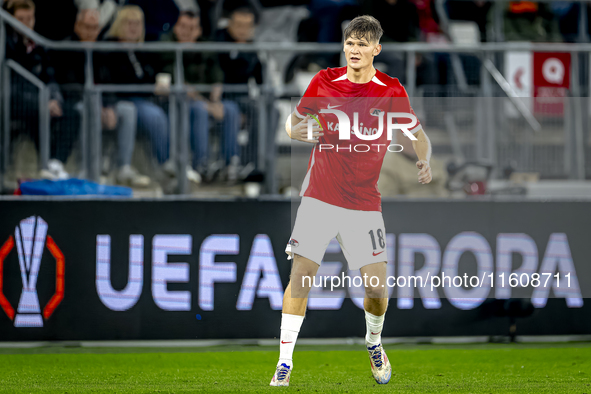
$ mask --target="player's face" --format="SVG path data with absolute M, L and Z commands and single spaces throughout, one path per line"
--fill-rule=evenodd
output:
M 358 39 L 355 37 L 348 37 L 344 43 L 344 50 L 348 66 L 356 70 L 363 69 L 372 65 L 374 57 L 380 53 L 381 49 L 381 45 L 378 43 L 371 43 L 365 38 Z

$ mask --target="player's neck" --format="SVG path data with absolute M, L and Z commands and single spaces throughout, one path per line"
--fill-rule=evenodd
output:
M 375 75 L 376 71 L 372 64 L 371 66 L 358 70 L 356 70 L 350 67 L 347 67 L 347 79 L 353 83 L 362 84 L 370 82 Z

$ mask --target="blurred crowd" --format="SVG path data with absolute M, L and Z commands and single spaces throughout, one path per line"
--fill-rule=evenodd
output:
M 130 0 L 125 2 L 82 0 L 72 1 L 8 0 L 2 6 L 24 25 L 51 39 L 78 42 L 105 42 L 138 43 L 148 40 L 187 43 L 209 40 L 244 44 L 253 40 L 257 12 L 246 3 L 238 3 L 226 14 L 227 26 L 206 33 L 199 5 L 193 1 L 158 1 Z M 167 112 L 154 96 L 167 96 L 174 79 L 175 54 L 132 51 L 96 52 L 93 57 L 95 84 L 155 84 L 154 93 L 107 93 L 103 95 L 101 119 L 103 131 L 116 131 L 116 182 L 136 187 L 147 187 L 152 180 L 131 166 L 136 136 L 146 136 L 150 142 L 152 153 L 163 171 L 173 177 L 177 174 L 176 164 L 169 160 L 170 124 Z M 252 113 L 252 102 L 239 94 L 232 94 L 232 100 L 224 98 L 222 84 L 247 84 L 251 78 L 257 84 L 262 83 L 262 65 L 255 53 L 222 54 L 188 53 L 184 56 L 184 79 L 186 84 L 204 84 L 212 86 L 208 95 L 189 90 L 190 136 L 193 164 L 186 169 L 188 180 L 198 183 L 208 174 L 210 122 L 219 122 L 221 146 L 225 176 L 229 181 L 235 181 L 244 165 L 239 155 L 238 136 L 244 122 L 244 113 Z M 64 165 L 78 137 L 81 118 L 81 95 L 74 94 L 77 88 L 80 93 L 85 83 L 85 53 L 73 51 L 48 51 L 31 40 L 10 29 L 7 36 L 6 58 L 14 60 L 47 84 L 50 90 L 49 112 L 51 117 L 51 161 L 41 176 L 49 178 L 67 178 Z M 38 119 L 21 113 L 14 107 L 11 118 L 13 138 L 24 130 L 37 130 Z M 36 107 L 37 95 L 25 92 L 15 86 L 12 103 L 21 107 Z M 33 135 L 34 142 L 38 145 L 38 135 Z
M 382 42 L 448 42 L 454 40 L 448 21 L 469 21 L 475 28 L 467 31 L 480 41 L 512 41 L 575 42 L 581 38 L 578 26 L 581 3 L 572 1 L 535 2 L 525 1 L 509 1 L 501 3 L 502 31 L 495 31 L 493 1 L 447 0 L 439 10 L 435 0 L 107 0 L 0 0 L 1 6 L 23 24 L 49 39 L 82 42 L 102 41 L 128 43 L 151 41 L 188 43 L 205 41 L 247 43 L 255 40 L 258 25 L 264 13 L 278 7 L 293 6 L 307 7 L 308 13 L 298 21 L 293 41 L 329 43 L 342 41 L 343 23 L 360 14 L 371 14 L 381 22 L 385 31 Z M 143 136 L 151 141 L 151 151 L 162 170 L 173 176 L 178 172 L 169 158 L 170 124 L 166 108 L 153 97 L 166 96 L 174 75 L 175 53 L 150 53 L 135 51 L 96 52 L 93 58 L 95 84 L 151 84 L 157 86 L 152 93 L 107 93 L 103 95 L 101 119 L 103 131 L 112 133 L 116 141 L 114 165 L 117 183 L 140 187 L 149 185 L 152 180 L 131 166 L 136 136 Z M 209 135 L 213 123 L 220 131 L 220 150 L 226 177 L 232 182 L 246 163 L 240 156 L 239 133 L 246 128 L 246 114 L 254 113 L 252 100 L 237 94 L 228 95 L 221 86 L 232 84 L 259 84 L 263 82 L 263 65 L 255 52 L 232 52 L 228 53 L 186 53 L 183 58 L 185 83 L 212 85 L 207 94 L 189 90 L 191 165 L 186 169 L 188 179 L 198 184 L 211 170 Z M 81 96 L 71 95 L 73 85 L 81 90 L 85 83 L 85 53 L 70 51 L 49 51 L 10 29 L 7 35 L 6 57 L 18 63 L 48 85 L 50 91 L 49 112 L 52 119 L 51 162 L 44 176 L 51 178 L 68 177 L 63 165 L 70 154 L 80 129 Z M 441 71 L 446 59 L 435 54 L 417 56 L 417 84 L 435 85 L 449 83 Z M 340 66 L 339 55 L 303 55 L 291 62 L 291 75 L 300 68 L 306 70 Z M 404 80 L 405 61 L 401 53 L 384 52 L 375 60 L 387 67 L 387 72 Z M 13 112 L 13 121 L 21 126 L 13 128 L 12 133 L 18 133 L 24 129 L 34 130 L 39 120 Z M 14 88 L 18 102 L 36 104 L 37 97 Z M 71 98 L 64 98 L 67 89 Z M 281 30 L 271 34 L 282 35 Z
M 321 42 L 340 42 L 342 38 L 342 24 L 360 14 L 372 15 L 381 22 L 384 32 L 381 43 L 429 42 L 434 44 L 452 42 L 472 43 L 502 41 L 567 42 L 575 42 L 582 39 L 578 29 L 581 3 L 574 1 L 548 1 L 544 2 L 520 1 L 447 0 L 440 2 L 433 0 L 309 0 L 310 17 L 302 22 L 298 34 L 298 41 Z M 454 83 L 448 55 L 434 53 L 416 55 L 416 85 L 445 85 Z M 399 78 L 404 85 L 406 64 L 404 54 L 384 51 L 376 59 L 384 71 Z M 305 69 L 311 63 L 318 63 L 319 68 L 335 66 L 338 61 L 338 56 L 302 57 L 295 68 Z M 467 75 L 468 82 L 477 83 L 478 75 Z M 466 69 L 471 67 L 470 59 L 462 59 Z M 589 37 L 591 27 L 587 21 L 585 37 Z M 587 15 L 591 14 L 591 5 L 587 5 Z M 464 28 L 454 29 L 456 25 Z

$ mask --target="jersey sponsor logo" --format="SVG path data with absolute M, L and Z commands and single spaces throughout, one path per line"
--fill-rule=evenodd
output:
M 365 136 L 366 135 L 373 135 L 378 134 L 379 130 L 378 128 L 364 127 L 362 122 L 361 125 L 358 130 L 358 132 Z M 326 122 L 329 131 L 339 131 L 339 123 L 337 122 Z M 355 130 L 351 129 L 351 134 L 355 134 Z
M 374 257 L 375 256 L 376 256 L 384 252 L 385 251 L 382 251 L 377 253 L 375 252 L 372 253 Z
M 331 106 L 329 103 L 327 106 L 327 109 L 331 109 L 340 107 L 341 106 L 343 105 L 337 105 Z
M 328 130 L 331 131 L 338 131 L 339 127 L 339 123 L 337 122 L 327 122 Z
M 14 321 L 14 327 L 43 327 L 43 319 L 48 320 L 64 297 L 65 279 L 65 257 L 51 236 L 47 234 L 48 225 L 40 216 L 32 216 L 22 220 L 15 228 L 14 236 L 10 235 L 0 249 L 0 306 L 9 318 Z M 1 290 L 5 287 L 3 271 L 5 260 L 16 245 L 23 288 L 16 312 Z M 41 312 L 37 290 L 37 281 L 42 258 L 46 247 L 55 260 L 56 270 L 55 292 Z
M 372 108 L 370 111 L 370 115 L 372 116 L 376 116 L 376 117 L 381 115 L 381 113 L 386 112 L 382 110 L 377 108 Z
M 358 129 L 358 133 L 362 134 L 360 135 L 368 136 L 377 134 L 380 131 L 376 128 L 371 128 L 365 127 L 364 128 L 362 123 L 361 125 Z M 352 131 L 352 134 L 356 133 L 354 132 L 356 131 Z
M 299 245 L 298 241 L 294 239 L 290 239 L 289 241 L 289 245 L 291 245 L 293 247 L 298 247 Z

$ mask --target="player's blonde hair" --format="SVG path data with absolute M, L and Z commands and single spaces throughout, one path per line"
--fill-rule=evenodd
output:
M 121 8 L 118 12 L 116 18 L 111 27 L 107 35 L 110 37 L 122 38 L 123 33 L 122 31 L 124 23 L 130 20 L 139 20 L 142 25 L 142 33 L 140 38 L 137 42 L 143 42 L 145 38 L 144 14 L 142 10 L 139 6 L 133 5 L 128 5 Z
M 344 38 L 345 42 L 349 37 L 359 39 L 365 38 L 369 43 L 378 43 L 383 34 L 383 30 L 379 21 L 370 15 L 363 15 L 355 18 L 350 22 L 344 32 Z

